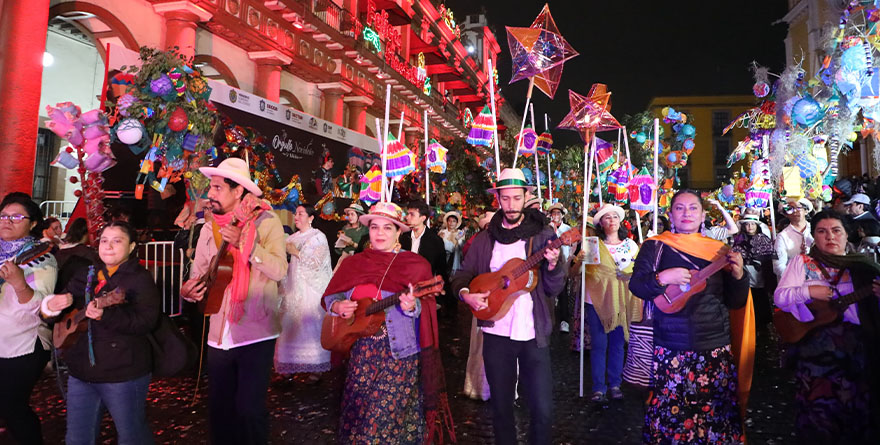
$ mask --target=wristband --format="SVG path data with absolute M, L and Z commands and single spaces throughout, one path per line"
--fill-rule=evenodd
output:
M 464 287 L 466 288 L 462 288 L 458 293 L 458 297 L 460 301 L 464 301 L 463 297 L 462 296 L 462 292 L 470 292 L 468 288 Z

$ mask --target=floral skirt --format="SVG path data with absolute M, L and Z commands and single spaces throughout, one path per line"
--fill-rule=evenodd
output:
M 397 360 L 392 355 L 385 325 L 376 336 L 361 338 L 353 344 L 343 396 L 339 432 L 339 444 L 418 444 L 424 442 L 425 424 L 419 380 L 419 365 L 418 354 Z
M 736 400 L 737 374 L 732 358 L 729 345 L 708 351 L 675 351 L 659 346 L 654 346 L 654 393 L 648 403 L 643 434 L 644 442 L 657 444 L 678 443 L 722 444 L 742 443 L 744 438 L 741 420 Z
M 575 299 L 572 322 L 573 325 L 570 330 L 571 334 L 571 342 L 570 349 L 576 352 L 580 352 L 580 337 L 581 333 L 580 326 L 582 316 L 581 311 L 581 299 L 578 295 Z M 589 327 L 588 318 L 584 318 L 584 340 L 583 338 L 584 349 L 588 351 L 591 349 L 591 339 Z M 579 289 L 577 293 L 581 293 Z
M 799 441 L 811 443 L 878 443 L 878 428 L 871 423 L 870 408 L 870 390 L 867 378 L 865 344 L 858 326 L 843 322 L 818 329 L 792 349 L 796 361 L 795 374 L 797 389 L 795 400 L 796 404 L 796 429 Z

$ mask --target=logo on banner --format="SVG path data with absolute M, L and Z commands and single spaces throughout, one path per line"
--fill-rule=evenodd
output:
M 280 135 L 277 134 L 273 137 L 272 142 L 273 147 L 279 154 L 288 158 L 296 160 L 314 156 L 315 151 L 312 147 L 312 142 L 311 140 L 305 145 L 288 137 L 286 130 L 283 130 Z
M 291 112 L 288 108 L 288 110 L 286 110 L 285 117 L 287 121 L 290 121 L 291 119 Z
M 313 129 L 317 129 L 318 125 L 317 121 L 313 116 L 309 121 L 309 128 L 315 130 Z
M 234 90 L 230 90 L 229 93 L 229 99 L 231 103 L 236 103 L 237 101 L 237 92 Z
M 333 126 L 327 123 L 324 123 L 323 128 L 323 132 L 332 134 L 333 130 Z
M 346 131 L 344 128 L 340 127 L 337 132 L 339 137 L 343 138 L 344 140 L 346 137 Z
M 266 103 L 265 100 L 260 100 L 259 107 L 260 111 L 265 111 L 266 107 Z

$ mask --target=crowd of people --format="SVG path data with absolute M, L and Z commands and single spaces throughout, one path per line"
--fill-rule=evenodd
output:
M 852 181 L 828 203 L 787 196 L 776 209 L 743 209 L 733 212 L 691 190 L 677 191 L 655 233 L 632 212 L 610 202 L 591 210 L 586 231 L 573 243 L 552 243 L 581 223 L 561 202 L 545 206 L 519 169 L 505 169 L 492 189 L 498 208 L 474 212 L 456 208 L 435 216 L 422 200 L 400 205 L 382 201 L 368 209 L 357 200 L 342 210 L 346 223 L 333 240 L 313 226 L 317 210 L 304 202 L 293 212 L 294 232 L 288 236 L 241 159 L 231 158 L 201 171 L 210 179 L 204 215 L 190 252 L 192 261 L 179 293 L 186 301 L 219 307 L 209 318 L 206 338 L 210 443 L 268 443 L 270 418 L 266 400 L 272 374 L 304 373 L 312 384 L 335 363 L 345 363 L 346 373 L 338 430 L 339 443 L 417 443 L 449 441 L 456 438 L 446 391 L 459 391 L 476 400 L 489 401 L 496 444 L 517 443 L 514 400 L 522 394 L 530 415 L 529 443 L 551 444 L 554 421 L 550 344 L 553 334 L 569 336 L 571 350 L 589 350 L 590 403 L 605 404 L 624 398 L 623 383 L 644 387 L 647 396 L 643 434 L 644 443 L 744 443 L 749 366 L 744 358 L 758 335 L 765 341 L 782 343 L 772 321 L 786 315 L 811 328 L 802 340 L 782 345 L 795 377 L 796 435 L 802 443 L 876 443 L 880 438 L 880 286 L 878 202 L 880 188 L 869 181 Z M 9 193 L 0 206 L 0 276 L 0 414 L 13 438 L 23 444 L 42 443 L 40 423 L 29 398 L 53 351 L 52 325 L 70 316 L 84 327 L 57 350 L 67 369 L 67 443 L 94 443 L 104 410 L 111 415 L 120 443 L 153 443 L 144 407 L 154 366 L 149 337 L 160 319 L 161 303 L 156 284 L 136 254 L 138 235 L 126 221 L 113 218 L 92 241 L 84 219 L 71 221 L 65 231 L 57 219 L 43 217 L 39 207 L 25 194 Z M 442 319 L 462 317 L 465 313 L 495 312 L 493 316 L 473 316 L 464 388 L 446 388 L 438 324 Z M 528 259 L 534 264 L 529 286 L 512 289 L 506 299 L 474 285 L 475 280 Z M 326 347 L 329 336 L 362 318 L 372 320 L 335 358 Z M 229 281 L 216 293 L 203 278 L 216 266 L 215 257 L 228 260 Z M 420 287 L 438 276 L 443 280 L 446 295 Z M 21 258 L 36 246 L 48 246 L 34 257 Z M 708 218 L 709 210 L 719 210 L 718 226 Z

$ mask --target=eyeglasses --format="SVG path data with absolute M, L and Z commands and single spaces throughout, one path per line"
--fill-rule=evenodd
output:
M 30 219 L 29 216 L 24 215 L 20 214 L 15 214 L 11 215 L 7 214 L 0 214 L 0 221 L 8 221 L 12 223 L 16 223 L 20 222 L 25 219 Z
M 785 205 L 784 207 L 783 205 L 783 211 L 787 214 L 791 214 L 795 213 L 796 210 L 799 210 L 808 211 L 808 207 L 801 205 L 797 205 L 793 206 L 789 205 Z

